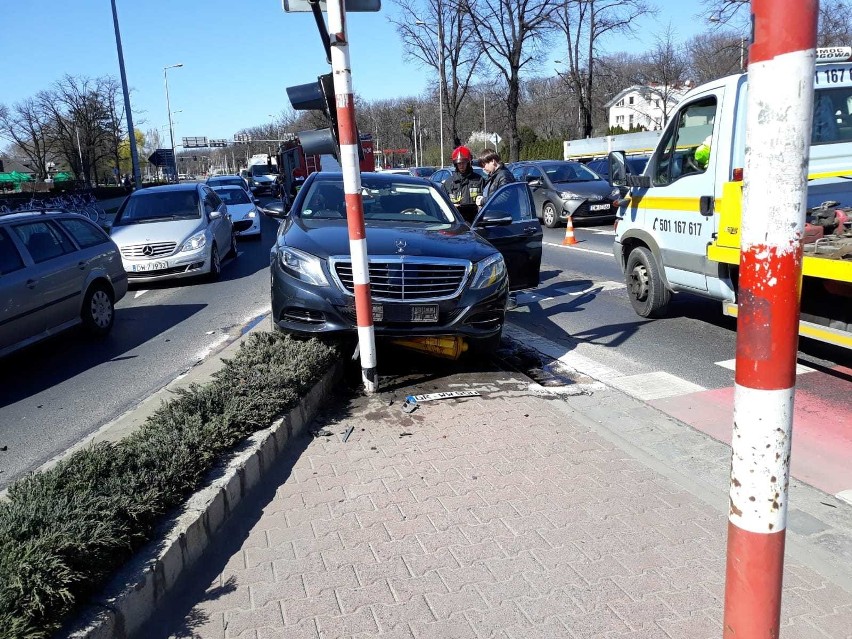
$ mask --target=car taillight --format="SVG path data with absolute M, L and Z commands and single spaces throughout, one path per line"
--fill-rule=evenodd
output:
M 733 171 L 733 181 L 735 181 L 739 182 L 743 181 L 744 172 L 743 168 L 734 168 Z

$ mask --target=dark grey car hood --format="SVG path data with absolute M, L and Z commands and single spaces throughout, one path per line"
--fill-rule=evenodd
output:
M 443 258 L 466 259 L 476 262 L 498 252 L 491 244 L 464 225 L 401 225 L 397 223 L 379 223 L 373 222 L 366 225 L 367 244 L 369 256 L 401 255 Z M 350 254 L 347 220 L 314 220 L 308 221 L 293 217 L 288 218 L 277 243 L 293 247 L 323 258 Z
M 553 183 L 555 190 L 562 191 L 569 191 L 583 196 L 596 195 L 607 197 L 613 191 L 613 187 L 608 182 L 601 180 L 593 180 L 595 181 L 572 182 L 557 182 Z

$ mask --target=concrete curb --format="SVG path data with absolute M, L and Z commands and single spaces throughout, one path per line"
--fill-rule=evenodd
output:
M 156 611 L 163 599 L 169 596 L 182 574 L 192 569 L 201 558 L 219 530 L 242 500 L 258 485 L 277 462 L 291 440 L 302 434 L 317 412 L 322 400 L 331 393 L 342 372 L 342 366 L 338 364 L 327 372 L 300 403 L 270 427 L 253 434 L 224 466 L 214 470 L 215 478 L 190 498 L 177 516 L 164 526 L 163 533 L 137 553 L 128 565 L 114 577 L 105 590 L 77 620 L 71 630 L 59 635 L 71 639 L 113 639 L 133 636 Z

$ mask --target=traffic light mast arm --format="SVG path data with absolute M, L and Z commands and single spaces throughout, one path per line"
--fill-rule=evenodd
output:
M 322 13 L 319 0 L 309 0 L 312 13 L 315 19 L 326 54 L 327 63 L 331 64 L 331 55 L 330 38 Z

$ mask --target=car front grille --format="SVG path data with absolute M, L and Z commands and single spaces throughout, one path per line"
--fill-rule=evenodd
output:
M 123 246 L 119 248 L 123 257 L 129 259 L 149 259 L 169 255 L 174 252 L 177 242 L 156 242 L 152 243 Z
M 470 262 L 465 260 L 413 258 L 406 257 L 376 258 L 370 259 L 369 270 L 371 294 L 374 300 L 393 301 L 432 301 L 451 298 L 457 295 L 466 280 L 470 268 Z M 341 259 L 332 258 L 333 271 L 339 282 L 348 293 L 354 294 L 353 272 L 351 262 L 347 258 Z

